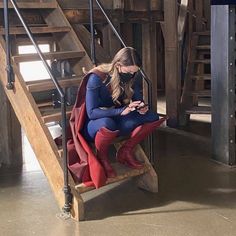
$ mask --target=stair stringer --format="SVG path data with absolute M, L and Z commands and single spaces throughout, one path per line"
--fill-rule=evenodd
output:
M 3 86 L 6 94 L 13 108 L 20 123 L 26 134 L 38 160 L 42 169 L 46 176 L 57 201 L 60 207 L 64 206 L 63 180 L 63 171 L 60 165 L 60 158 L 57 147 L 51 136 L 50 132 L 46 126 L 43 122 L 40 112 L 32 96 L 28 91 L 25 83 L 20 73 L 17 65 L 13 61 L 12 64 L 15 75 L 15 79 L 14 86 L 13 90 L 6 89 L 7 79 L 6 67 L 6 63 L 5 42 L 2 36 L 0 39 L 0 79 Z M 84 217 L 83 201 L 80 195 L 75 191 L 74 187 L 75 185 L 71 177 L 70 179 L 70 185 L 72 189 L 73 199 L 72 209 L 71 213 L 73 218 L 77 220 L 82 220 Z
M 93 64 L 90 58 L 88 53 L 79 39 L 76 34 L 59 5 L 58 6 L 58 7 L 52 11 L 50 11 L 42 10 L 41 13 L 44 17 L 45 22 L 49 25 L 54 26 L 67 26 L 71 27 L 71 31 L 66 34 L 62 35 L 54 34 L 55 41 L 56 41 L 60 48 L 63 48 L 69 50 L 79 50 L 85 52 L 86 54 L 84 57 L 79 60 L 70 60 L 70 64 L 75 74 L 79 76 L 84 75 L 83 67 L 87 70 L 89 70 L 93 68 Z

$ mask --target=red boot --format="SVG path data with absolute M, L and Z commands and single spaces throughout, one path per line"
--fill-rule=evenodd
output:
M 95 145 L 97 149 L 97 157 L 104 169 L 107 177 L 109 178 L 113 178 L 116 177 L 116 173 L 112 167 L 108 159 L 109 159 L 108 153 L 109 149 L 109 147 L 112 142 L 116 137 L 119 131 L 111 131 L 108 129 L 104 127 L 97 132 L 95 139 Z
M 162 118 L 162 119 L 149 123 L 144 124 L 139 126 L 133 130 L 131 134 L 130 139 L 126 141 L 118 151 L 117 154 L 117 160 L 121 163 L 126 165 L 131 168 L 135 169 L 139 169 L 143 167 L 143 166 L 140 162 L 135 159 L 133 152 L 134 147 L 149 135 L 152 131 L 163 123 L 166 119 L 167 118 Z

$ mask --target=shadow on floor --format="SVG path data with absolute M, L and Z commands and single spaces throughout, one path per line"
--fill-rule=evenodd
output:
M 209 143 L 205 144 L 200 141 L 198 143 L 194 140 L 174 134 L 167 134 L 161 131 L 156 134 L 158 157 L 155 163 L 155 167 L 157 171 L 159 179 L 159 193 L 150 193 L 137 188 L 134 180 L 130 180 L 112 187 L 105 187 L 105 189 L 97 190 L 84 194 L 83 196 L 85 203 L 86 220 L 98 220 L 114 216 L 146 214 L 173 212 L 184 211 L 196 211 L 204 209 L 225 208 L 230 208 L 236 204 L 236 170 L 231 168 L 214 163 L 210 158 L 211 157 Z M 177 201 L 182 201 L 202 205 L 193 208 L 174 210 L 171 207 L 168 211 L 168 205 Z M 165 206 L 165 211 L 162 210 L 161 206 Z M 206 205 L 206 208 L 202 206 Z

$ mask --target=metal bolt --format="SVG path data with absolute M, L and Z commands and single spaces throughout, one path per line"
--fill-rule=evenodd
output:
M 230 65 L 231 66 L 234 64 L 231 62 Z
M 230 139 L 230 143 L 233 143 L 235 141 L 231 140 Z
M 231 94 L 233 91 L 233 89 L 230 89 Z
M 230 36 L 230 40 L 233 40 L 233 36 Z
M 235 116 L 231 114 L 230 117 L 233 118 Z

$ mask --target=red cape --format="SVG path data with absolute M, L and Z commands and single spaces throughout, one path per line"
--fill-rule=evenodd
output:
M 85 103 L 86 87 L 88 79 L 91 73 L 98 75 L 103 81 L 107 75 L 97 70 L 93 70 L 85 76 L 79 88 L 75 104 L 73 108 L 69 123 L 70 123 L 71 132 L 71 136 L 68 140 L 67 144 L 68 152 L 68 167 L 71 172 L 73 177 L 76 182 L 83 183 L 87 186 L 94 186 L 98 188 L 105 185 L 107 179 L 103 168 L 97 159 L 95 154 L 90 146 L 84 138 L 82 132 L 83 127 L 87 116 Z

